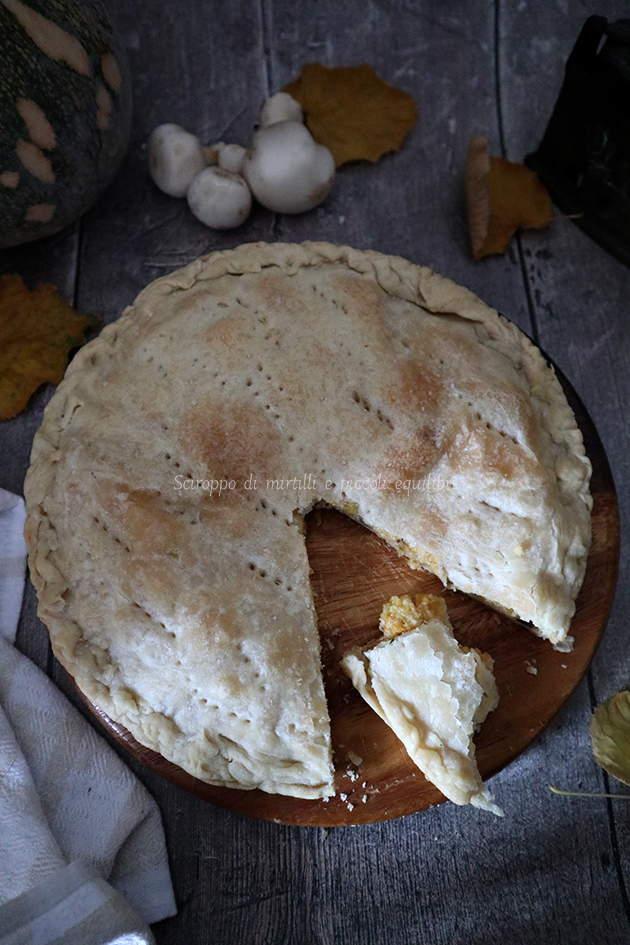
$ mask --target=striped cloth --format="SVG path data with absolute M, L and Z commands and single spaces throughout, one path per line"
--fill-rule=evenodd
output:
M 74 708 L 42 671 L 15 648 L 14 644 L 24 587 L 26 555 L 22 533 L 25 515 L 23 500 L 0 489 L 0 945 L 74 943 L 154 942 L 147 924 L 176 913 L 160 813 L 152 798 L 115 753 Z

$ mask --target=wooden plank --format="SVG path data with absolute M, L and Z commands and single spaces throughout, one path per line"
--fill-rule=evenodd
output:
M 569 221 L 559 220 L 543 232 L 522 234 L 519 247 L 532 313 L 542 345 L 568 375 L 584 401 L 600 432 L 618 487 L 622 520 L 628 514 L 628 491 L 621 486 L 629 479 L 630 438 L 624 412 L 630 396 L 630 355 L 628 344 L 626 300 L 630 285 L 630 271 L 599 248 Z M 536 33 L 531 30 L 531 10 L 512 4 L 500 4 L 499 23 L 501 58 L 501 101 L 507 157 L 519 161 L 539 143 L 563 79 L 565 61 L 586 17 L 594 12 L 590 3 L 580 2 L 568 5 L 549 4 L 536 10 Z M 588 778 L 592 790 L 607 789 L 608 783 L 592 760 L 588 724 L 593 701 L 600 701 L 618 688 L 627 688 L 626 615 L 630 597 L 625 581 L 619 583 L 607 631 L 592 668 L 592 699 L 580 709 L 573 702 L 563 718 L 578 740 L 578 752 L 565 773 L 565 786 L 577 786 L 582 778 Z M 623 811 L 613 804 L 606 807 L 610 830 L 605 854 L 608 867 L 616 867 L 619 935 L 627 937 L 629 916 L 626 886 L 630 877 L 630 861 L 616 834 L 624 819 Z M 593 838 L 582 882 L 597 905 L 596 915 L 603 918 L 598 892 L 605 880 L 593 867 L 593 856 L 602 839 Z M 603 12 L 612 20 L 628 14 L 627 3 L 610 3 Z M 621 575 L 627 558 L 628 542 L 622 531 Z M 583 816 L 585 801 L 575 800 L 575 817 Z M 591 887 L 595 875 L 597 892 Z
M 133 80 L 134 106 L 130 149 L 112 185 L 85 218 L 80 265 L 79 299 L 83 307 L 102 313 L 107 321 L 115 320 L 147 283 L 211 251 L 269 237 L 270 217 L 258 209 L 241 229 L 223 232 L 210 230 L 192 216 L 185 199 L 175 199 L 160 192 L 149 178 L 146 141 L 154 127 L 166 121 L 183 125 L 207 144 L 222 139 L 248 144 L 264 98 L 258 13 L 255 5 L 215 4 L 207 8 L 192 0 L 159 5 L 159 13 L 117 0 L 109 4 L 126 43 Z
M 97 312 L 107 322 L 114 320 L 148 282 L 214 249 L 228 248 L 244 241 L 268 238 L 272 219 L 258 210 L 242 230 L 219 233 L 206 228 L 192 217 L 185 200 L 176 200 L 158 192 L 148 176 L 146 141 L 153 127 L 162 122 L 180 123 L 209 143 L 221 138 L 247 143 L 265 97 L 258 9 L 255 4 L 200 4 L 194 0 L 181 0 L 176 4 L 141 5 L 115 0 L 109 3 L 129 53 L 134 95 L 134 114 L 130 149 L 114 182 L 84 219 L 76 302 L 81 310 Z M 259 827 L 253 834 L 248 820 L 235 818 L 190 797 L 131 760 L 131 765 L 160 805 L 166 832 L 172 874 L 180 915 L 160 925 L 156 934 L 160 945 L 193 945 L 207 941 L 209 930 L 221 929 L 219 941 L 239 941 L 242 928 L 250 933 L 244 940 L 255 941 L 264 918 L 272 929 L 279 925 L 282 902 L 248 909 L 245 902 L 260 898 L 258 875 L 251 883 L 248 850 L 264 865 L 267 876 L 274 876 L 274 849 L 266 840 L 273 826 Z M 52 676 L 72 701 L 77 702 L 55 665 Z M 242 898 L 246 922 L 235 905 Z

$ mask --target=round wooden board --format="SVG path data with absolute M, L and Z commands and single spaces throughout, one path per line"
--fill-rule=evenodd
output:
M 328 508 L 313 511 L 307 519 L 307 544 L 321 637 L 323 672 L 331 720 L 337 795 L 327 801 L 305 800 L 253 791 L 210 787 L 137 742 L 128 731 L 90 703 L 86 702 L 105 727 L 140 761 L 175 784 L 212 803 L 235 812 L 292 825 L 333 826 L 373 823 L 417 812 L 444 801 L 443 795 L 423 777 L 389 727 L 368 707 L 339 666 L 339 659 L 353 646 L 375 644 L 381 637 L 378 624 L 383 603 L 393 595 L 427 592 L 444 595 L 458 642 L 492 654 L 501 703 L 485 722 L 476 738 L 478 764 L 484 780 L 508 764 L 545 729 L 578 685 L 588 667 L 603 633 L 614 594 L 619 556 L 619 518 L 614 484 L 604 450 L 593 424 L 574 391 L 558 371 L 577 418 L 593 468 L 593 538 L 586 575 L 571 628 L 576 643 L 570 653 L 558 652 L 522 625 L 457 592 L 445 590 L 439 580 L 426 573 L 414 571 L 386 543 L 359 524 Z

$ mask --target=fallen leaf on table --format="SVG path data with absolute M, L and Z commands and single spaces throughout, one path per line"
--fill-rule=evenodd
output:
M 552 216 L 551 200 L 548 192 L 532 170 L 522 165 L 488 155 L 486 137 L 473 136 L 469 144 L 466 173 L 466 188 L 469 229 L 474 258 L 479 259 L 487 255 L 503 253 L 518 228 L 542 228 L 548 225 Z
M 306 125 L 316 141 L 326 146 L 333 154 L 337 167 L 351 161 L 364 160 L 374 162 L 387 152 L 399 150 L 407 133 L 416 123 L 418 115 L 412 96 L 382 80 L 370 65 L 365 64 L 355 67 L 326 67 L 316 62 L 304 65 L 298 78 L 283 89 L 299 102 L 305 114 Z
M 617 692 L 609 701 L 598 706 L 592 716 L 590 725 L 594 757 L 598 764 L 614 777 L 626 784 L 630 785 L 630 691 Z
M 53 286 L 40 284 L 35 290 L 29 292 L 19 275 L 0 276 L 0 420 L 10 419 L 25 408 L 31 396 L 40 385 L 46 382 L 58 383 L 62 379 L 70 350 L 84 343 L 86 332 L 99 326 L 97 317 L 81 315 L 65 302 Z

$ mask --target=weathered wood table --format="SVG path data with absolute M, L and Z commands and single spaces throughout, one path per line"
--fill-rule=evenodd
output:
M 113 185 L 78 225 L 51 239 L 0 254 L 0 271 L 21 273 L 27 282 L 51 281 L 81 310 L 114 320 L 147 282 L 211 250 L 247 241 L 320 239 L 398 254 L 429 266 L 476 291 L 537 341 L 573 383 L 597 426 L 615 475 L 623 523 L 630 505 L 630 353 L 628 309 L 630 273 L 565 219 L 518 237 L 504 256 L 473 263 L 467 237 L 463 188 L 465 154 L 470 134 L 487 134 L 492 152 L 519 161 L 539 142 L 562 80 L 565 60 L 586 16 L 601 11 L 611 19 L 630 15 L 628 3 L 609 2 L 596 11 L 588 2 L 436 2 L 239 0 L 230 4 L 198 0 L 111 1 L 127 46 L 133 76 L 135 111 L 131 149 Z M 130 763 L 162 808 L 179 913 L 154 928 L 159 945 L 207 943 L 286 945 L 518 945 L 522 943 L 624 945 L 630 941 L 630 806 L 624 801 L 553 796 L 548 784 L 585 791 L 627 793 L 603 774 L 591 756 L 588 723 L 593 706 L 629 683 L 627 559 L 629 545 L 624 540 L 617 596 L 606 632 L 586 679 L 546 732 L 492 782 L 492 789 L 507 814 L 504 819 L 448 804 L 380 825 L 331 829 L 287 827 L 229 813 L 188 795 L 130 759 Z M 146 138 L 154 126 L 167 120 L 181 123 L 207 141 L 223 139 L 247 143 L 264 98 L 295 76 L 306 60 L 331 64 L 371 63 L 381 75 L 414 95 L 421 118 L 400 153 L 377 164 L 344 168 L 324 206 L 294 219 L 258 209 L 239 231 L 222 234 L 208 230 L 192 218 L 185 204 L 158 193 L 147 176 Z M 32 438 L 51 390 L 39 391 L 23 415 L 0 426 L 0 486 L 21 493 Z M 35 613 L 35 595 L 29 584 L 20 623 L 19 646 L 68 691 Z

